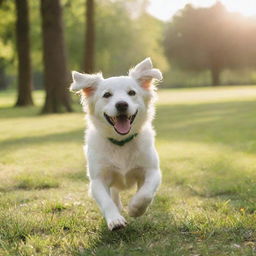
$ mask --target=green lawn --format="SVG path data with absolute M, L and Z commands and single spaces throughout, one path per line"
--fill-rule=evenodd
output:
M 173 90 L 162 90 L 158 101 L 155 125 L 157 133 L 156 143 L 160 156 L 163 175 L 163 183 L 150 209 L 143 217 L 136 219 L 130 218 L 124 213 L 129 223 L 126 229 L 115 232 L 109 231 L 95 204 L 87 194 L 88 182 L 85 171 L 85 162 L 82 150 L 84 127 L 84 115 L 76 103 L 76 113 L 53 115 L 38 115 L 43 97 L 41 92 L 34 93 L 38 107 L 16 109 L 11 107 L 14 101 L 13 92 L 0 93 L 0 255 L 137 255 L 164 255 L 191 256 L 256 255 L 256 86 L 243 87 L 204 88 Z M 132 192 L 122 194 L 125 206 Z

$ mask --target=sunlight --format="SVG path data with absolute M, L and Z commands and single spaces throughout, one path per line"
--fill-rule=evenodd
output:
M 256 14 L 256 1 L 254 0 L 247 1 L 239 0 L 236 1 L 232 0 L 225 0 L 223 2 L 229 11 L 236 12 L 238 12 L 246 16 L 255 16 Z
M 173 1 L 167 0 L 150 0 L 150 3 L 148 8 L 148 12 L 152 15 L 162 20 L 169 20 L 178 10 L 183 9 L 185 5 L 190 3 L 197 7 L 208 7 L 212 5 L 216 2 L 218 1 L 214 0 L 171 0 Z M 246 16 L 256 16 L 256 1 L 254 0 L 220 0 L 226 7 L 229 11 L 234 12 L 238 12 Z

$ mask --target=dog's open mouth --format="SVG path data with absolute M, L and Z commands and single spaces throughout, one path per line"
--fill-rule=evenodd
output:
M 123 114 L 114 117 L 108 116 L 105 112 L 104 115 L 106 119 L 114 128 L 116 132 L 122 135 L 124 135 L 128 134 L 131 128 L 131 126 L 134 121 L 138 111 L 137 110 L 135 114 L 130 116 Z

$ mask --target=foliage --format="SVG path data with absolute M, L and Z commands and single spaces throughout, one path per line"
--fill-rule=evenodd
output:
M 107 76 L 115 74 L 126 74 L 129 68 L 145 57 L 151 56 L 156 66 L 166 70 L 168 65 L 163 53 L 163 47 L 161 43 L 161 38 L 163 30 L 163 22 L 160 21 L 148 15 L 142 9 L 139 16 L 135 18 L 131 15 L 125 1 L 108 1 L 102 0 L 96 2 L 96 70 L 101 71 Z M 84 47 L 84 40 L 85 4 L 83 0 L 77 0 L 75 1 L 67 1 L 64 6 L 64 10 L 66 26 L 69 55 L 71 69 L 76 69 L 81 70 Z
M 0 66 L 4 67 L 8 64 L 13 63 L 14 59 L 15 53 L 14 34 L 14 30 L 15 18 L 14 11 L 15 7 L 13 1 L 2 1 L 0 4 L 0 17 L 2 17 L 0 20 Z
M 0 95 L 1 113 L 0 138 L 1 142 L 0 181 L 0 255 L 7 255 L 139 255 L 158 255 L 189 256 L 193 255 L 252 256 L 256 254 L 256 204 L 255 200 L 256 164 L 255 156 L 256 150 L 255 135 L 256 87 L 239 87 L 207 88 L 172 90 L 160 90 L 155 125 L 157 133 L 156 142 L 160 156 L 163 175 L 163 182 L 153 203 L 146 215 L 140 218 L 134 219 L 127 217 L 129 224 L 126 229 L 115 232 L 109 232 L 104 221 L 95 204 L 88 196 L 88 182 L 85 171 L 85 162 L 82 148 L 84 129 L 84 114 L 80 112 L 59 115 L 41 116 L 37 115 L 40 106 L 23 109 L 11 109 L 15 96 L 13 92 L 5 92 Z M 35 96 L 37 106 L 42 104 L 42 92 L 36 91 Z M 128 192 L 121 194 L 125 205 L 133 193 Z M 77 105 L 77 110 L 82 108 Z

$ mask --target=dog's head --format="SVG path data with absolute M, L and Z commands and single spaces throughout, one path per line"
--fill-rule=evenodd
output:
M 71 91 L 77 91 L 82 93 L 82 102 L 89 116 L 89 118 L 97 128 L 106 131 L 108 135 L 116 137 L 130 133 L 138 132 L 145 122 L 151 118 L 153 112 L 151 105 L 152 99 L 154 95 L 154 82 L 163 79 L 160 70 L 153 68 L 150 58 L 147 58 L 130 70 L 128 76 L 113 77 L 105 79 L 103 78 L 102 74 L 82 74 L 75 71 L 72 72 L 73 82 L 70 88 Z

